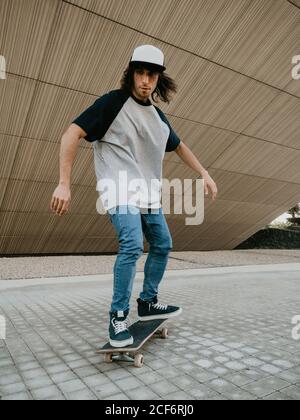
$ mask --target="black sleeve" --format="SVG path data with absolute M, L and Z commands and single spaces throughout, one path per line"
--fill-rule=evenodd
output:
M 168 140 L 166 146 L 165 152 L 171 152 L 175 150 L 179 145 L 181 141 L 180 140 L 175 131 L 174 131 L 165 115 L 158 107 L 155 107 L 163 122 L 165 122 L 168 126 L 170 130 L 170 132 Z
M 112 91 L 99 98 L 88 108 L 74 120 L 71 122 L 81 127 L 87 134 L 85 138 L 88 142 L 93 142 L 102 139 L 115 118 L 118 114 L 127 99 L 125 95 L 120 91 Z
M 175 132 L 170 125 L 170 134 L 166 147 L 166 152 L 171 152 L 175 150 L 179 146 L 180 142 L 181 142 L 179 138 Z

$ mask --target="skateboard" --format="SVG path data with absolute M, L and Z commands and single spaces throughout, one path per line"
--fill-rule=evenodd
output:
M 105 344 L 101 349 L 97 350 L 96 353 L 104 355 L 104 361 L 107 363 L 111 363 L 114 361 L 118 361 L 133 362 L 134 366 L 138 368 L 143 367 L 144 361 L 144 355 L 138 352 L 142 347 L 150 338 L 158 333 L 161 338 L 166 339 L 168 338 L 168 330 L 166 327 L 162 327 L 166 320 L 167 319 L 155 319 L 157 320 L 145 321 L 138 321 L 131 325 L 128 329 L 134 340 L 133 344 L 129 346 L 120 348 L 115 348 L 110 345 L 110 343 Z

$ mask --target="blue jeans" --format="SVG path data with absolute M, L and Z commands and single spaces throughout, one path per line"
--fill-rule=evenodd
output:
M 167 264 L 170 252 L 173 246 L 172 239 L 162 208 L 153 210 L 141 209 L 134 206 L 125 206 L 116 207 L 108 211 L 110 220 L 114 226 L 119 238 L 119 252 L 114 267 L 114 286 L 113 299 L 111 307 L 112 312 L 129 310 L 133 286 L 133 282 L 136 274 L 136 262 L 144 252 L 143 241 L 143 232 L 149 245 L 149 252 L 144 269 L 144 280 L 143 291 L 139 297 L 144 300 L 150 300 L 157 296 L 159 284 L 162 280 Z

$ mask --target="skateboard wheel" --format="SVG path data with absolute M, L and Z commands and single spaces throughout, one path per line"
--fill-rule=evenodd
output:
M 137 354 L 135 357 L 134 362 L 134 366 L 138 368 L 139 368 L 143 367 L 144 361 L 144 356 L 141 354 Z
M 169 335 L 168 333 L 168 329 L 167 328 L 163 328 L 161 332 L 161 336 L 163 339 L 167 339 Z
M 107 353 L 107 354 L 104 355 L 104 362 L 107 363 L 112 363 L 113 361 L 113 359 L 112 354 Z

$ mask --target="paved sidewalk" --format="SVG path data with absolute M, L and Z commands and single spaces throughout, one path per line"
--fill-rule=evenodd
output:
M 181 317 L 169 322 L 170 336 L 168 340 L 151 339 L 144 348 L 145 366 L 141 370 L 124 363 L 105 364 L 95 351 L 107 339 L 108 312 L 112 289 L 112 275 L 70 278 L 0 281 L 0 314 L 7 319 L 7 336 L 5 341 L 0 341 L 0 399 L 143 399 L 147 400 L 166 399 L 182 400 L 191 399 L 300 399 L 300 342 L 292 339 L 292 318 L 300 313 L 300 264 L 279 264 L 266 266 L 234 267 L 167 272 L 161 290 L 161 302 L 180 304 L 185 309 Z M 138 273 L 135 284 L 134 297 L 138 295 L 143 277 L 142 273 Z M 135 298 L 133 299 L 131 316 L 133 321 L 136 313 Z

